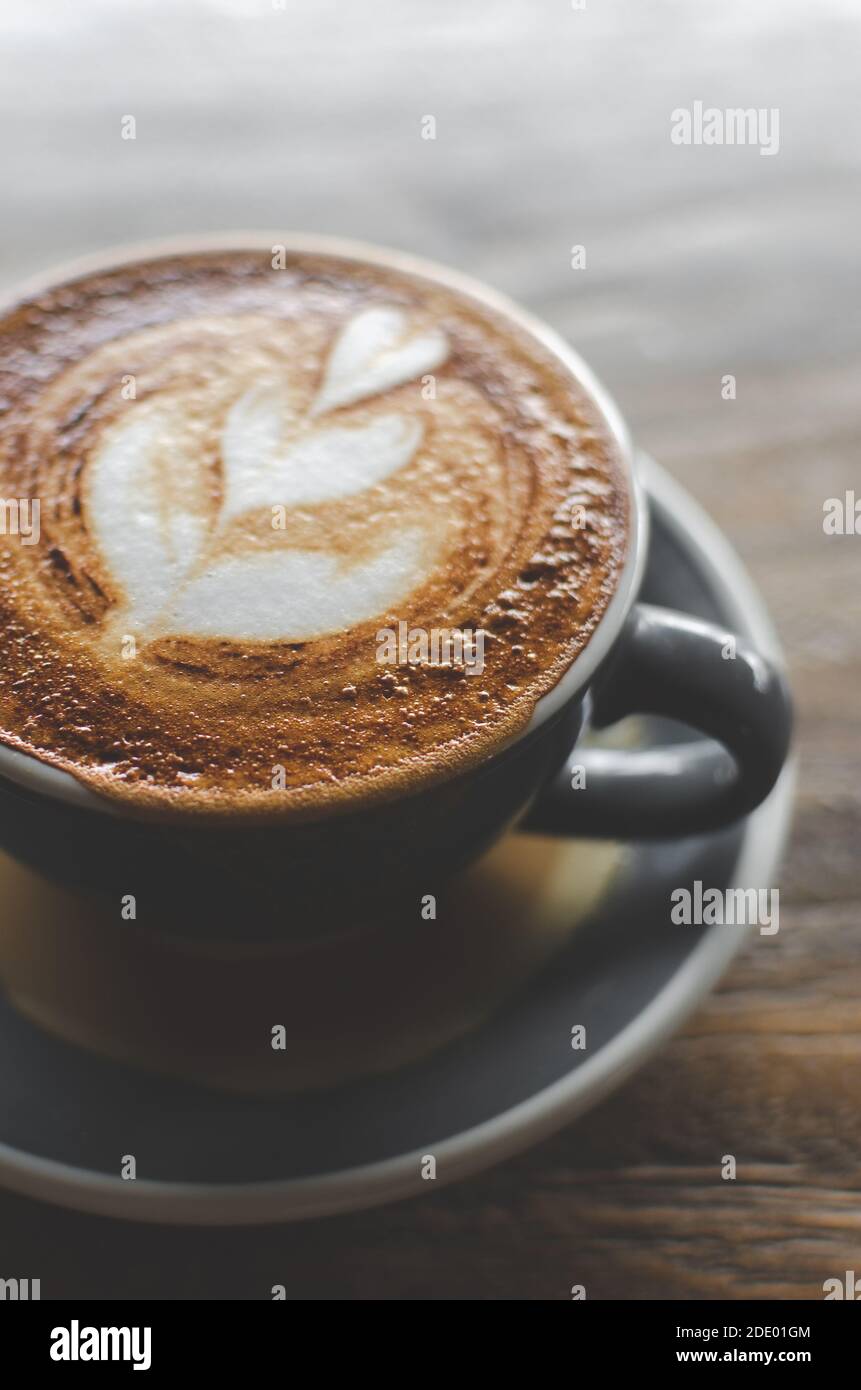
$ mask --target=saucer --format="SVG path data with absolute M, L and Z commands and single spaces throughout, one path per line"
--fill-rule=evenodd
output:
M 137 939 L 134 928 L 113 932 L 108 958 L 92 949 L 103 929 L 82 901 L 71 899 L 7 860 L 0 865 L 5 911 L 0 926 L 0 1183 L 22 1193 L 82 1210 L 130 1219 L 203 1224 L 233 1224 L 301 1219 L 383 1203 L 427 1190 L 428 1160 L 434 1159 L 436 1184 L 457 1180 L 528 1147 L 579 1115 L 632 1073 L 696 1006 L 744 943 L 744 927 L 671 925 L 670 893 L 696 881 L 715 888 L 771 886 L 788 827 L 794 775 L 789 767 L 766 803 L 738 827 L 713 835 L 638 845 L 587 844 L 511 834 L 455 883 L 431 920 L 375 924 L 373 934 L 311 952 L 285 948 L 227 952 Z M 654 527 L 643 598 L 719 622 L 775 655 L 780 653 L 760 600 L 728 543 L 687 494 L 651 461 L 640 459 Z M 616 731 L 616 736 L 653 744 L 691 735 L 651 718 Z M 119 1176 L 125 1154 L 136 1157 L 134 1181 Z

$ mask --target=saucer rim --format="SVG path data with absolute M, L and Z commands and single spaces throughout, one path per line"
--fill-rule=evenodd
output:
M 18 1194 L 84 1212 L 122 1219 L 175 1225 L 238 1226 L 305 1220 L 401 1201 L 429 1189 L 421 1176 L 423 1154 L 418 1150 L 366 1165 L 316 1176 L 233 1184 L 179 1183 L 138 1179 L 134 1183 L 20 1151 L 0 1141 L 0 1184 Z M 708 932 L 647 1006 L 593 1056 L 572 1072 L 496 1116 L 433 1145 L 437 1176 L 432 1188 L 459 1181 L 522 1152 L 566 1126 L 631 1076 L 693 1012 L 749 938 L 751 930 L 724 932 L 716 928 Z M 636 462 L 650 502 L 658 507 L 667 526 L 688 548 L 694 543 L 713 589 L 735 628 L 779 662 L 784 657 L 763 601 L 730 542 L 684 488 L 642 451 Z M 767 887 L 787 840 L 797 765 L 792 757 L 766 802 L 748 818 L 731 887 Z

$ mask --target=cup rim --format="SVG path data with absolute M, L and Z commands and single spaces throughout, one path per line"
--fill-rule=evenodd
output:
M 627 489 L 628 519 L 625 558 L 611 598 L 587 642 L 550 690 L 538 699 L 528 723 L 496 748 L 488 761 L 532 734 L 584 690 L 615 644 L 642 581 L 648 545 L 648 514 L 643 487 L 636 470 L 632 440 L 622 414 L 609 392 L 577 351 L 558 332 L 505 295 L 472 276 L 426 258 L 358 239 L 296 231 L 256 231 L 223 233 L 189 233 L 134 242 L 77 257 L 26 278 L 0 295 L 0 316 L 26 300 L 73 280 L 143 261 L 196 253 L 270 250 L 275 245 L 300 254 L 320 254 L 390 268 L 439 284 L 509 319 L 548 350 L 578 380 L 603 419 L 617 452 L 619 469 Z M 0 779 L 73 807 L 121 818 L 186 825 L 212 818 L 187 807 L 179 811 L 136 808 L 132 802 L 105 797 L 64 769 L 43 761 L 33 754 L 0 742 Z M 269 824 L 277 823 L 277 813 L 236 812 L 236 819 L 249 826 L 257 819 Z M 391 800 L 398 800 L 408 793 L 392 792 Z

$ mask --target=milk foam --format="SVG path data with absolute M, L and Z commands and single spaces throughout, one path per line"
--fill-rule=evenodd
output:
M 410 531 L 398 536 L 376 556 L 362 564 L 342 564 L 337 557 L 318 551 L 287 550 L 229 559 L 198 576 L 180 592 L 161 624 L 165 631 L 241 640 L 306 640 L 357 625 L 398 604 L 424 578 L 427 547 L 420 531 Z
M 87 517 L 92 532 L 113 580 L 121 586 L 126 599 L 125 623 L 141 629 L 153 623 L 190 568 L 202 544 L 206 518 L 188 508 L 172 483 L 178 465 L 184 462 L 171 454 L 171 444 L 176 436 L 176 423 L 170 410 L 157 404 L 154 408 L 143 407 L 132 415 L 101 444 L 87 471 Z
M 344 327 L 333 347 L 317 397 L 304 413 L 295 411 L 296 393 L 276 377 L 256 381 L 235 398 L 219 431 L 218 419 L 197 419 L 198 433 L 217 432 L 222 476 L 222 503 L 209 529 L 195 475 L 200 471 L 184 429 L 182 397 L 133 403 L 89 457 L 85 480 L 88 522 L 114 587 L 121 588 L 126 603 L 111 624 L 149 636 L 219 637 L 234 640 L 305 640 L 350 628 L 398 605 L 427 577 L 437 549 L 415 527 L 392 538 L 383 526 L 371 553 L 357 558 L 291 546 L 285 537 L 277 549 L 261 554 L 231 538 L 227 554 L 224 530 L 239 517 L 266 536 L 263 510 L 308 508 L 346 498 L 358 499 L 357 508 L 373 509 L 372 488 L 406 468 L 422 442 L 425 427 L 418 416 L 380 409 L 364 420 L 330 425 L 322 417 L 334 409 L 376 397 L 410 381 L 417 371 L 442 363 L 449 347 L 440 331 L 411 333 L 407 315 L 384 307 L 358 314 Z M 229 378 L 231 366 L 228 354 L 223 367 Z
M 410 334 L 408 317 L 397 309 L 383 306 L 361 312 L 345 327 L 331 355 L 324 383 L 311 412 L 316 416 L 340 406 L 353 403 L 368 395 L 380 393 L 420 375 L 430 372 L 445 361 L 449 350 L 445 335 L 439 329 Z
M 277 387 L 262 385 L 246 393 L 231 409 L 223 437 L 222 453 L 226 490 L 222 521 L 259 506 L 271 506 L 274 500 L 287 507 L 319 503 L 360 492 L 405 466 L 414 455 L 422 436 L 421 422 L 392 415 L 382 416 L 363 427 L 320 427 L 304 432 L 286 447 L 282 438 L 283 402 L 279 401 Z

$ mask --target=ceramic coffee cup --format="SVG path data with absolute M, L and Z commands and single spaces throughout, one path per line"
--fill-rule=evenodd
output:
M 307 935 L 397 892 L 432 891 L 441 878 L 471 861 L 513 824 L 553 834 L 608 838 L 651 838 L 691 834 L 725 827 L 756 807 L 773 787 L 788 752 L 792 712 L 785 677 L 772 661 L 721 628 L 637 601 L 649 543 L 648 512 L 627 431 L 613 402 L 578 355 L 556 334 L 504 298 L 460 275 L 398 254 L 322 238 L 288 239 L 288 243 L 416 272 L 487 304 L 539 339 L 590 393 L 620 448 L 629 496 L 627 557 L 611 600 L 587 645 L 553 688 L 539 700 L 528 725 L 479 764 L 446 780 L 353 809 L 333 809 L 299 824 L 238 814 L 228 819 L 158 816 L 100 796 L 73 776 L 0 744 L 0 846 L 50 877 L 101 895 L 136 895 L 138 921 L 158 929 L 207 937 L 269 938 Z M 653 750 L 577 747 L 585 725 L 604 726 L 636 713 L 678 720 L 706 737 Z M 162 243 L 65 268 L 39 283 L 37 289 L 128 260 L 215 246 L 246 247 L 286 240 L 276 236 Z

